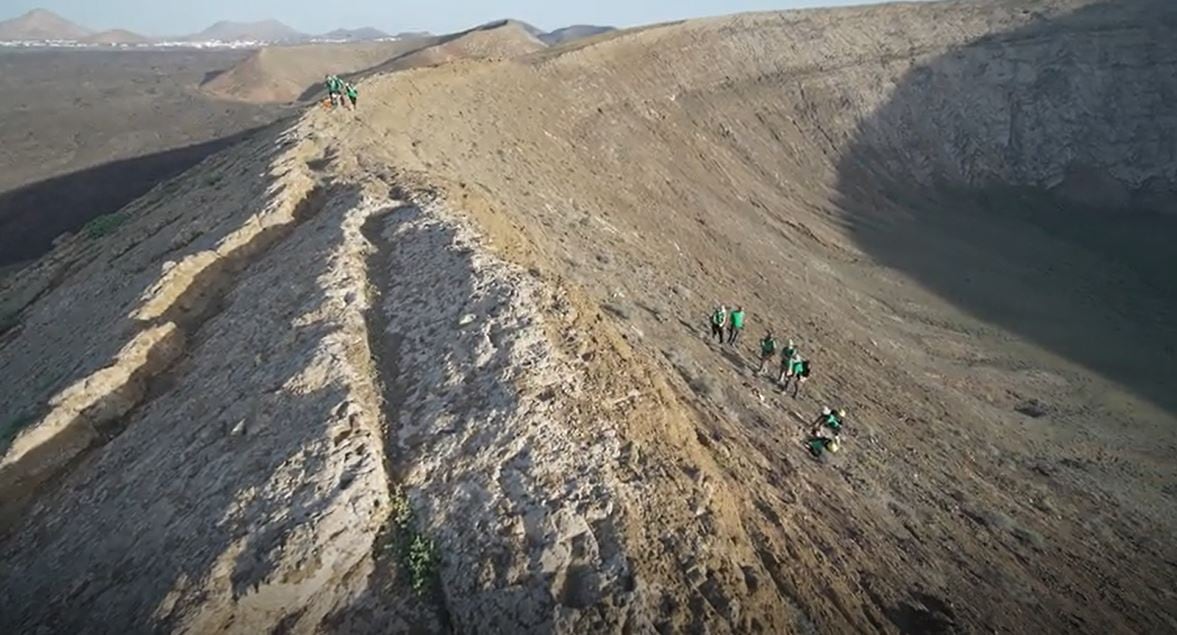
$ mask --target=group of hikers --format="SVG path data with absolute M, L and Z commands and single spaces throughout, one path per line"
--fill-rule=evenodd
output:
M 325 83 L 330 103 L 330 107 L 334 108 L 345 106 L 352 110 L 356 109 L 358 98 L 358 90 L 354 84 L 343 80 L 336 75 L 328 74 L 325 79 Z
M 775 380 L 786 394 L 792 385 L 792 397 L 796 399 L 802 386 L 808 379 L 811 372 L 809 360 L 802 356 L 794 340 L 789 340 L 782 349 L 770 329 L 761 340 L 757 376 L 761 376 L 779 352 L 779 371 Z M 840 448 L 840 436 L 846 412 L 842 409 L 836 410 L 827 406 L 814 422 L 806 446 L 815 457 L 820 457 L 826 451 L 836 453 Z M 712 336 L 722 345 L 734 346 L 745 328 L 746 312 L 740 305 L 730 310 L 724 305 L 717 305 L 712 313 L 710 323 Z

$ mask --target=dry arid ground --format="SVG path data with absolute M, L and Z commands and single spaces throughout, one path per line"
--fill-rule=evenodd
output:
M 1177 5 L 1162 0 L 925 3 L 737 16 L 613 34 L 504 61 L 466 60 L 367 78 L 358 113 L 314 110 L 219 153 L 123 209 L 124 222 L 97 237 L 77 235 L 0 284 L 8 310 L 0 337 L 0 423 L 7 433 L 0 468 L 0 626 L 6 632 L 646 632 L 1161 633 L 1177 631 L 1177 328 L 1177 260 L 1167 245 L 1177 218 Z M 795 400 L 755 373 L 755 340 L 769 328 L 811 357 L 815 374 Z M 849 410 L 842 452 L 814 461 L 802 447 L 807 423 L 826 405 Z M 706 339 L 706 317 L 714 303 L 742 304 L 751 316 L 744 342 L 728 349 Z
M 204 158 L 241 140 L 247 132 L 274 122 L 282 113 L 272 106 L 229 103 L 205 95 L 198 89 L 205 77 L 233 66 L 249 54 L 243 51 L 132 51 L 0 50 L 0 205 L 0 266 L 30 260 L 48 251 L 54 238 L 67 231 L 75 231 L 91 219 L 117 210 L 161 182 L 195 165 Z

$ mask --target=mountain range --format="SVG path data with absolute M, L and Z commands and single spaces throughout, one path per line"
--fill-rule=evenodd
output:
M 183 36 L 157 38 L 144 36 L 122 29 L 114 29 L 97 33 L 93 30 L 72 22 L 48 10 L 35 9 L 21 16 L 0 22 L 0 41 L 66 41 L 90 44 L 144 44 L 154 42 L 245 42 L 290 43 L 321 40 L 336 41 L 367 41 L 396 37 L 374 28 L 337 29 L 320 35 L 314 35 L 303 33 L 277 20 L 249 22 L 220 21 L 197 33 Z M 549 33 L 525 24 L 528 31 L 547 44 L 555 44 L 614 30 L 610 27 L 578 25 L 556 30 Z

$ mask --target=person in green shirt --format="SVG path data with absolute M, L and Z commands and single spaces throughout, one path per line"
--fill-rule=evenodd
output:
M 786 346 L 780 351 L 780 368 L 779 372 L 778 383 L 783 384 L 785 383 L 791 360 L 797 353 L 797 348 L 793 340 L 789 340 Z
M 719 305 L 714 310 L 711 317 L 711 325 L 712 335 L 717 338 L 721 345 L 724 341 L 724 329 L 727 324 L 728 318 L 728 313 L 725 305 Z
M 813 421 L 812 436 L 822 436 L 827 430 L 834 435 L 839 435 L 842 431 L 846 415 L 846 409 L 840 409 L 835 412 L 831 407 L 825 407 L 820 415 Z
M 809 439 L 806 444 L 810 452 L 816 458 L 820 458 L 824 451 L 835 453 L 839 451 L 841 446 L 840 436 L 842 431 L 847 411 L 841 409 L 836 412 L 831 407 L 825 407 L 822 412 L 815 420 Z
M 745 317 L 745 313 L 742 307 L 740 307 L 731 312 L 728 329 L 728 344 L 734 346 L 744 327 Z
M 772 358 L 776 352 L 777 343 L 770 330 L 761 341 L 760 365 L 757 372 L 758 375 L 763 373 L 765 367 Z
M 329 74 L 326 76 L 325 83 L 326 87 L 332 106 L 335 107 L 339 106 L 339 96 L 338 79 L 333 75 Z
M 357 105 L 358 95 L 358 91 L 354 84 L 348 82 L 345 86 L 345 92 L 347 97 L 350 102 L 350 109 L 355 110 Z
M 791 382 L 794 386 L 793 397 L 797 398 L 801 385 L 807 381 L 810 372 L 809 361 L 804 358 L 798 353 L 794 353 L 789 361 L 783 388 L 786 393 Z

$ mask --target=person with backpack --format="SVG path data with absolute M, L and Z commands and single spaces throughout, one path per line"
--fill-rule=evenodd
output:
M 742 307 L 738 307 L 731 313 L 728 328 L 728 339 L 727 343 L 734 346 L 744 327 L 745 317 L 745 312 Z
M 354 111 L 357 107 L 358 91 L 355 85 L 349 82 L 345 84 L 345 93 L 350 103 L 350 109 Z
M 780 351 L 780 365 L 778 381 L 779 384 L 784 384 L 786 380 L 792 358 L 797 354 L 797 348 L 793 340 L 789 340 L 786 346 Z
M 777 343 L 771 332 L 767 331 L 760 343 L 761 347 L 760 356 L 760 364 L 757 373 L 758 376 L 763 373 L 765 368 L 768 363 L 776 353 Z
M 339 104 L 339 96 L 336 84 L 336 80 L 335 75 L 327 74 L 325 78 L 325 85 L 330 101 L 332 107 L 337 107 Z
M 839 409 L 836 413 L 831 407 L 825 407 L 820 415 L 816 418 L 806 445 L 812 455 L 816 458 L 821 458 L 823 452 L 837 453 L 841 447 L 841 441 L 840 437 L 847 412 L 843 409 Z
M 725 305 L 718 305 L 713 312 L 710 320 L 712 335 L 717 338 L 720 344 L 724 344 L 724 331 L 728 318 L 728 313 Z
M 809 361 L 797 353 L 794 353 L 789 362 L 783 389 L 787 393 L 790 382 L 794 385 L 793 398 L 797 398 L 801 385 L 807 381 L 810 372 Z

